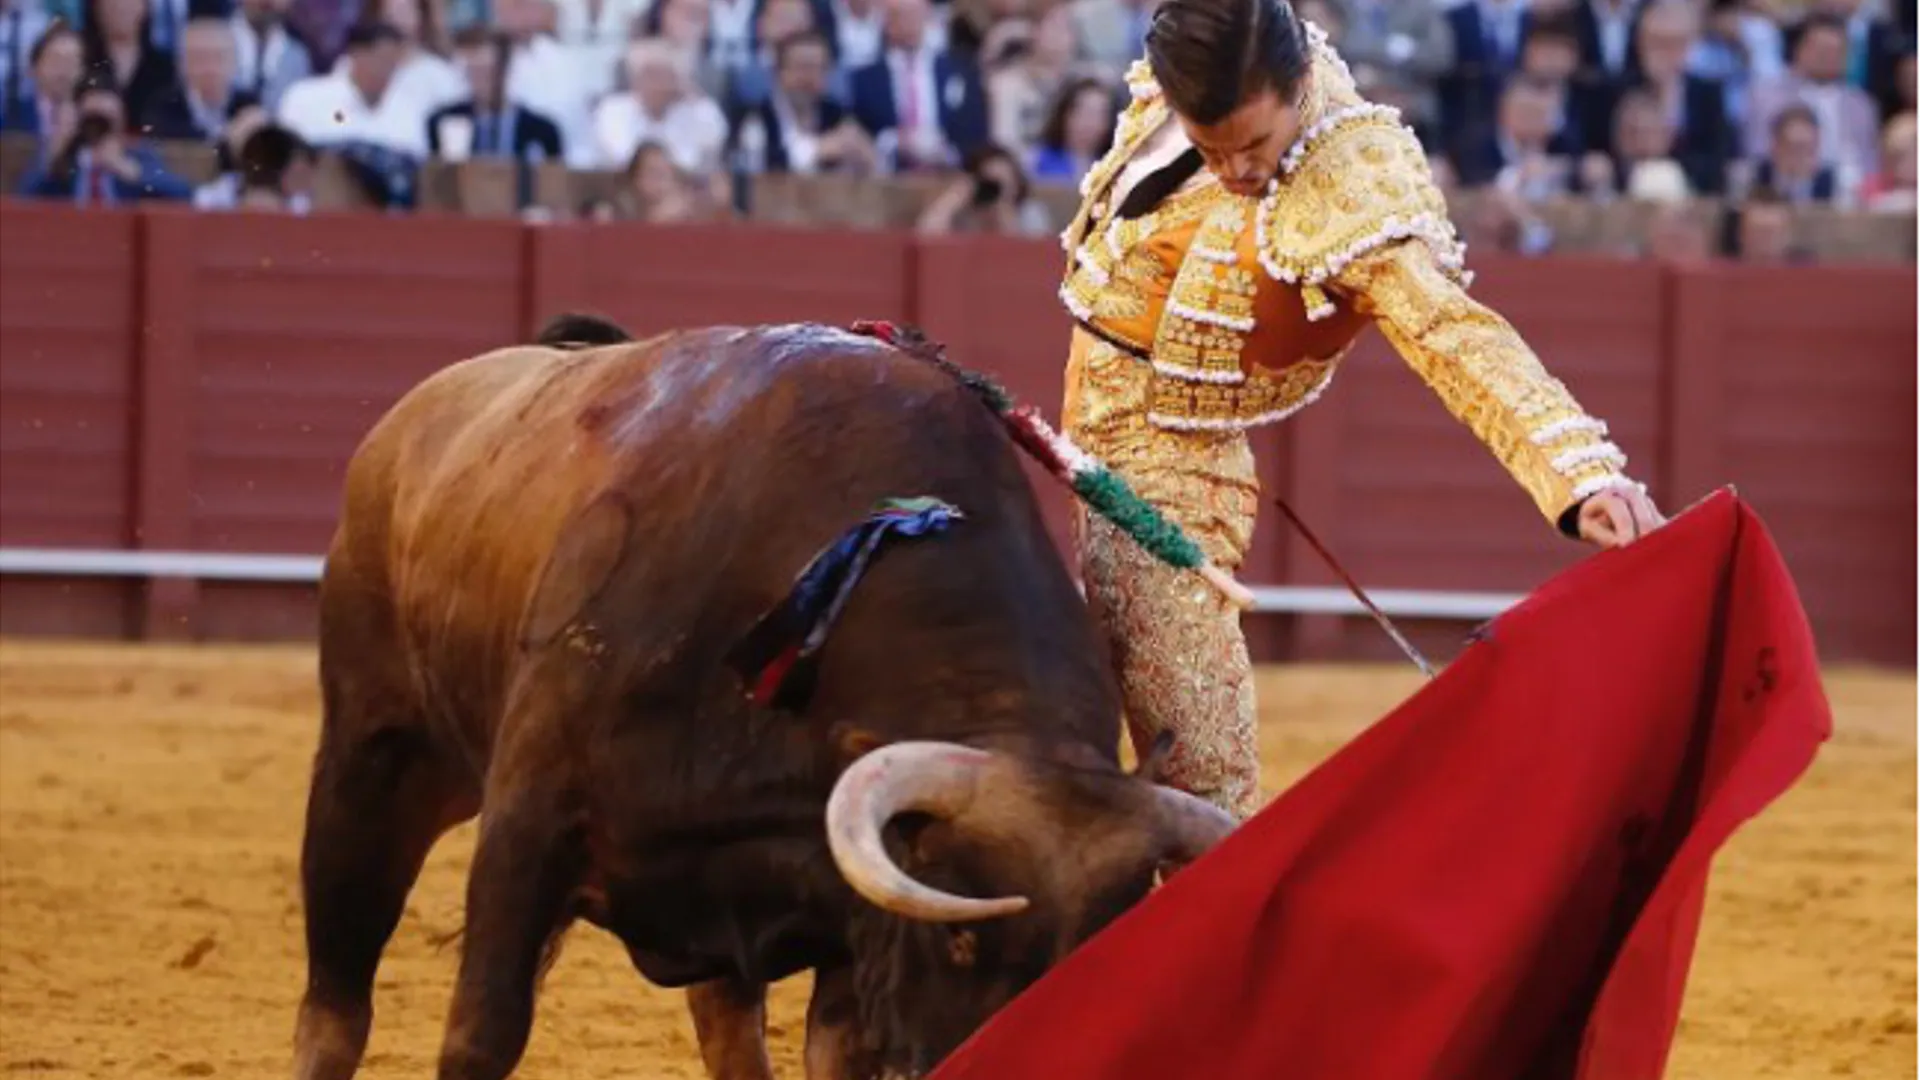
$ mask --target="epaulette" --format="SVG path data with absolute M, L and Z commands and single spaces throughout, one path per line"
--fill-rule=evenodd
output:
M 1308 36 L 1316 56 L 1316 77 L 1330 85 L 1326 111 L 1312 122 L 1283 157 L 1277 175 L 1256 214 L 1256 248 L 1261 265 L 1273 278 L 1299 287 L 1311 321 L 1327 317 L 1335 310 L 1322 287 L 1354 260 L 1395 241 L 1417 239 L 1429 245 L 1443 270 L 1465 283 L 1464 248 L 1454 232 L 1445 199 L 1432 176 L 1423 146 L 1394 108 L 1361 100 L 1352 91 L 1351 73 L 1317 26 L 1307 23 Z

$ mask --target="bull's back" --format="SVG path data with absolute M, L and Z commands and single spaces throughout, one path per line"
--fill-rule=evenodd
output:
M 748 330 L 724 327 L 673 334 L 638 343 L 580 350 L 520 346 L 478 356 L 440 371 L 411 390 L 371 430 L 348 468 L 345 507 L 330 555 L 322 618 L 343 627 L 335 651 L 379 651 L 396 668 L 402 660 L 413 693 L 455 717 L 483 742 L 512 675 L 523 620 L 559 543 L 586 506 L 608 493 L 630 501 L 639 533 L 632 538 L 678 570 L 722 574 L 728 567 L 701 561 L 702 535 L 743 535 L 765 526 L 760 514 L 793 521 L 775 506 L 780 492 L 747 493 L 772 463 L 798 455 L 832 461 L 836 430 L 898 415 L 901 404 L 957 389 L 947 378 L 877 342 L 823 327 L 791 326 Z M 566 593 L 566 575 L 596 572 L 561 558 L 546 586 Z

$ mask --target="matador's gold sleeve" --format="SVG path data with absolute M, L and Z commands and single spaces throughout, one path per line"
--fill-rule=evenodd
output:
M 1458 419 L 1467 425 L 1529 494 L 1546 518 L 1565 529 L 1567 512 L 1587 497 L 1608 487 L 1631 485 L 1623 473 L 1626 457 L 1607 437 L 1606 424 L 1587 415 L 1565 386 L 1548 372 L 1507 320 L 1468 296 L 1461 284 L 1439 264 L 1431 245 L 1414 239 L 1380 246 L 1349 263 L 1329 284 L 1353 297 L 1357 308 L 1374 320 L 1390 343 Z

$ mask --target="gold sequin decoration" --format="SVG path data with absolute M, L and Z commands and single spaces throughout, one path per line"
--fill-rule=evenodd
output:
M 1168 781 L 1245 818 L 1260 805 L 1252 675 L 1236 611 L 1195 575 L 1165 566 L 1100 518 L 1081 515 L 1078 531 L 1083 577 L 1113 648 L 1123 691 L 1129 732 L 1141 753 L 1163 729 L 1177 735 Z M 1063 421 L 1067 434 L 1183 527 L 1214 563 L 1230 570 L 1240 566 L 1251 543 L 1260 490 L 1252 452 L 1244 432 L 1172 431 L 1147 423 L 1147 405 L 1156 381 L 1147 365 L 1076 328 Z
M 1334 284 L 1355 296 L 1359 311 L 1373 318 L 1387 340 L 1455 416 L 1471 430 L 1525 490 L 1548 520 L 1556 520 L 1576 502 L 1575 488 L 1583 482 L 1618 476 L 1625 460 L 1614 453 L 1562 469 L 1555 467 L 1554 459 L 1569 452 L 1606 446 L 1597 432 L 1572 427 L 1542 444 L 1535 434 L 1587 415 L 1565 386 L 1548 372 L 1507 320 L 1472 299 L 1438 264 L 1425 244 L 1400 243 L 1372 253 L 1350 265 Z

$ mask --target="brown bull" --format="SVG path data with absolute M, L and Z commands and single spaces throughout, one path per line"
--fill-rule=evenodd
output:
M 874 339 L 816 326 L 699 330 L 632 344 L 609 325 L 574 323 L 573 346 L 507 348 L 451 366 L 414 389 L 373 428 L 353 458 L 321 592 L 320 671 L 325 709 L 301 855 L 310 971 L 295 1041 L 299 1080 L 351 1077 L 367 1045 L 375 968 L 429 848 L 449 827 L 481 813 L 457 981 L 438 1069 L 441 1080 L 492 1080 L 510 1075 L 526 1046 L 539 977 L 566 926 L 580 917 L 617 935 L 652 983 L 687 988 L 704 1059 L 715 1077 L 768 1077 L 763 1025 L 766 984 L 806 969 L 815 972 L 806 1055 L 809 1078 L 915 1074 L 931 1067 L 1017 992 L 1148 892 L 1157 866 L 1193 859 L 1231 828 L 1210 806 L 1119 768 L 1118 690 L 1082 601 L 1046 532 L 1014 447 L 985 406 L 933 365 Z M 806 561 L 883 497 L 936 495 L 966 514 L 947 533 L 898 545 L 872 566 L 834 626 L 801 715 L 752 705 L 725 656 L 744 631 L 784 596 Z

